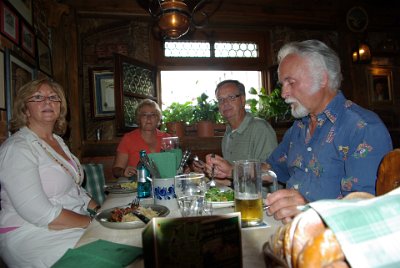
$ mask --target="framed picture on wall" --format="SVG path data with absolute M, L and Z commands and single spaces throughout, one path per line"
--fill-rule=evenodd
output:
M 393 102 L 392 96 L 393 92 L 392 91 L 393 86 L 392 71 L 390 68 L 374 68 L 369 69 L 368 77 L 369 85 L 369 99 L 371 104 L 385 104 Z
M 7 110 L 7 114 L 8 120 L 10 120 L 13 106 L 13 102 L 16 95 L 20 87 L 27 83 L 35 78 L 35 68 L 28 63 L 10 53 L 8 49 L 5 52 L 5 58 L 6 88 Z
M 4 75 L 5 71 L 4 58 L 4 52 L 0 50 L 0 109 L 6 109 L 5 94 L 5 80 Z
M 39 69 L 44 72 L 51 77 L 52 77 L 52 61 L 50 48 L 41 40 L 37 37 L 37 49 L 38 67 Z
M 7 5 L 4 1 L 0 1 L 0 32 L 12 41 L 17 44 L 19 43 L 19 19 L 17 14 L 13 11 L 11 7 Z
M 33 57 L 35 56 L 35 36 L 32 28 L 25 23 L 23 21 L 21 24 L 21 46 L 27 53 Z
M 115 113 L 114 88 L 114 74 L 111 68 L 103 68 L 89 68 L 89 86 L 91 94 L 91 99 L 92 115 L 94 119 L 108 119 L 114 117 Z
M 9 1 L 24 19 L 31 25 L 32 25 L 32 15 L 33 13 L 32 0 L 9 0 Z

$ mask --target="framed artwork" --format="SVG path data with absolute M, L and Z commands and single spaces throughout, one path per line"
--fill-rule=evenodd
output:
M 51 77 L 52 75 L 52 61 L 50 48 L 41 40 L 37 37 L 37 50 L 38 66 L 39 70 L 43 71 L 44 72 Z
M 13 102 L 16 95 L 20 87 L 29 82 L 35 78 L 35 68 L 22 60 L 11 54 L 8 48 L 5 52 L 5 58 L 6 88 L 7 110 L 7 115 L 8 119 L 11 119 L 11 115 L 13 106 Z
M 4 76 L 5 70 L 4 66 L 5 66 L 4 56 L 4 52 L 0 50 L 0 109 L 6 109 L 5 94 L 5 81 Z
M 354 32 L 362 32 L 366 30 L 369 21 L 367 12 L 364 8 L 359 6 L 355 6 L 350 9 L 347 13 L 346 18 L 346 23 L 349 29 Z
M 18 44 L 19 40 L 19 19 L 17 15 L 5 2 L 1 1 L 0 4 L 0 27 L 1 33 L 15 43 Z
M 23 21 L 21 24 L 21 47 L 29 54 L 33 57 L 35 57 L 35 36 L 32 28 L 25 23 Z
M 369 97 L 370 103 L 375 104 L 380 104 L 378 103 L 386 104 L 392 102 L 392 94 L 393 94 L 392 90 L 393 86 L 392 71 L 390 68 L 370 68 L 368 73 L 369 89 Z
M 114 88 L 114 74 L 111 68 L 89 68 L 89 84 L 91 95 L 91 99 L 92 115 L 94 119 L 106 119 L 113 118 L 115 114 Z
M 136 108 L 143 99 L 151 99 L 158 102 L 158 97 L 156 87 L 156 69 L 155 67 L 128 57 L 120 54 L 114 54 L 114 65 L 115 105 L 116 109 L 115 112 L 117 128 L 117 134 L 120 135 L 138 127 L 136 122 L 135 113 Z
M 32 25 L 32 15 L 33 13 L 32 0 L 9 0 L 9 1 L 24 19 L 31 25 Z

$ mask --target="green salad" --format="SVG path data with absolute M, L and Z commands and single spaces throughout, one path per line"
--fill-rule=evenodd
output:
M 205 197 L 207 201 L 215 202 L 219 202 L 234 201 L 234 190 L 222 191 L 218 188 L 211 188 L 206 192 Z

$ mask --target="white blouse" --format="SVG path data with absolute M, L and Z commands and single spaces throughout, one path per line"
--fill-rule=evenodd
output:
M 29 129 L 24 127 L 6 140 L 0 148 L 0 173 L 2 210 L 0 212 L 0 228 L 5 227 L 18 227 L 28 223 L 32 224 L 39 227 L 45 227 L 57 217 L 61 212 L 62 208 L 71 210 L 77 213 L 87 215 L 86 211 L 90 198 L 85 191 L 80 185 L 83 179 L 83 171 L 78 159 L 72 155 L 68 148 L 63 141 L 61 137 L 54 135 L 64 151 L 76 164 L 77 169 L 70 163 L 61 156 Z

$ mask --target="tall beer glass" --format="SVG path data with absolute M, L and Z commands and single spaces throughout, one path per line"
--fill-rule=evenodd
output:
M 261 165 L 260 161 L 254 160 L 240 160 L 238 161 L 234 161 L 234 180 L 235 202 L 235 212 L 241 212 L 241 222 L 243 227 L 262 225 L 263 219 L 262 184 L 262 178 Z

